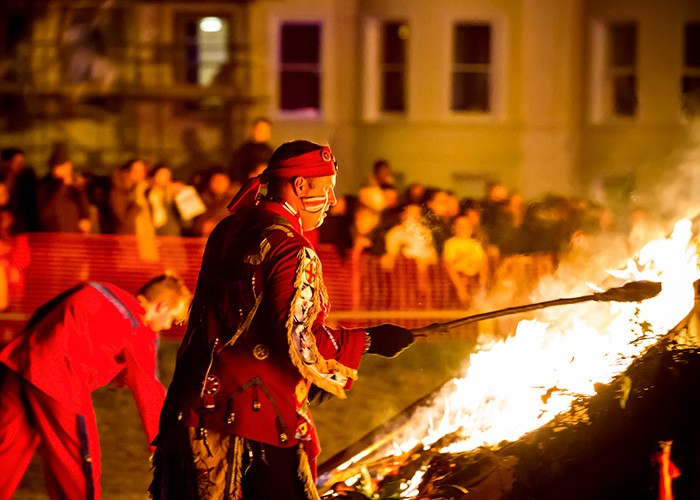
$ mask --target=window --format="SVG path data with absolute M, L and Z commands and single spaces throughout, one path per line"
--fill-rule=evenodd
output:
M 403 112 L 406 108 L 406 49 L 409 32 L 407 23 L 390 21 L 382 24 L 382 41 L 380 65 L 381 81 L 381 110 L 389 112 Z
M 229 20 L 223 17 L 211 16 L 194 16 L 187 14 L 179 17 L 178 22 L 183 43 L 182 51 L 184 59 L 184 66 L 181 70 L 180 80 L 190 84 L 201 86 L 209 86 L 227 78 L 226 72 L 228 68 L 229 56 Z
M 490 24 L 480 23 L 459 23 L 454 26 L 453 38 L 451 110 L 461 112 L 489 112 L 491 108 L 491 87 L 492 55 L 491 51 L 492 37 L 492 28 Z
M 700 22 L 685 24 L 684 35 L 684 67 L 681 85 L 683 108 L 685 113 L 691 115 L 700 115 Z
M 62 48 L 62 62 L 65 81 L 69 83 L 91 83 L 105 90 L 110 88 L 117 76 L 118 66 L 117 62 L 123 58 L 125 51 L 125 14 L 123 9 L 110 9 L 104 12 L 97 8 L 67 7 L 62 12 L 62 24 L 60 36 L 60 41 Z
M 320 56 L 321 28 L 319 24 L 297 23 L 286 23 L 281 26 L 279 97 L 279 106 L 282 111 L 320 111 L 320 99 L 321 79 Z
M 630 117 L 635 116 L 637 111 L 637 78 L 636 74 L 637 52 L 637 28 L 635 23 L 614 23 L 609 26 L 608 35 L 608 49 L 607 62 L 609 91 L 611 99 L 611 111 L 615 116 Z

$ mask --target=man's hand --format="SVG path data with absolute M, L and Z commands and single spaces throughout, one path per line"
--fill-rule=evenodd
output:
M 371 327 L 365 329 L 369 337 L 370 345 L 367 352 L 380 355 L 386 357 L 394 357 L 409 346 L 414 342 L 414 337 L 411 331 L 399 326 L 391 324 L 382 324 L 377 326 Z

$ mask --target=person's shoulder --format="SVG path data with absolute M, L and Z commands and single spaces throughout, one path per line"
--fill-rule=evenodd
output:
M 140 305 L 134 293 L 129 292 L 122 288 L 110 282 L 88 282 L 87 284 L 101 292 L 105 291 L 109 294 L 110 293 L 116 297 L 122 302 L 130 306 L 133 305 Z

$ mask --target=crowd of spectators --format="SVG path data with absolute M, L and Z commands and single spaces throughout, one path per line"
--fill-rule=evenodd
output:
M 159 163 L 152 165 L 139 158 L 131 158 L 116 168 L 110 176 L 98 176 L 89 172 L 77 173 L 65 147 L 59 146 L 54 148 L 47 161 L 47 173 L 39 178 L 33 168 L 25 164 L 25 152 L 18 148 L 6 148 L 2 150 L 0 160 L 0 194 L 5 193 L 1 198 L 0 214 L 10 220 L 10 233 L 17 234 L 31 232 L 69 232 L 76 233 L 129 234 L 141 236 L 207 236 L 215 224 L 227 214 L 226 207 L 239 185 L 232 182 L 227 169 L 216 164 L 198 172 L 186 182 L 173 179 L 173 171 L 167 164 Z
M 632 225 L 617 228 L 611 211 L 584 199 L 551 195 L 527 202 L 501 182 L 489 182 L 482 197 L 460 198 L 451 190 L 415 182 L 400 186 L 389 161 L 382 159 L 374 163 L 371 175 L 356 193 L 341 196 L 322 227 L 309 236 L 312 242 L 334 244 L 342 258 L 353 259 L 369 255 L 378 257 L 383 271 L 391 272 L 398 257 L 415 261 L 419 283 L 426 281 L 430 266 L 442 265 L 461 305 L 469 306 L 474 298 L 484 294 L 492 286 L 497 267 L 507 256 L 548 253 L 559 256 L 579 253 L 592 246 L 591 240 L 621 230 L 630 237 L 624 242 L 632 252 L 646 221 L 644 211 L 637 209 L 631 215 Z M 48 160 L 48 171 L 41 179 L 25 162 L 24 152 L 17 148 L 3 148 L 0 160 L 0 244 L 10 235 L 38 231 L 137 235 L 141 237 L 176 236 L 207 237 L 217 222 L 228 214 L 226 207 L 240 185 L 242 175 L 255 175 L 264 161 L 260 158 L 269 135 L 269 121 L 257 120 L 254 126 L 264 128 L 261 136 L 244 143 L 245 151 L 246 167 L 215 165 L 197 171 L 185 182 L 173 179 L 173 171 L 165 162 L 152 165 L 140 158 L 130 158 L 107 177 L 75 172 L 67 149 L 55 147 Z

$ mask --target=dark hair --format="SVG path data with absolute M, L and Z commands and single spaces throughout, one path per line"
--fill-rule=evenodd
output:
M 149 178 L 153 178 L 158 171 L 159 170 L 163 168 L 170 170 L 172 174 L 172 169 L 167 163 L 163 162 L 158 162 L 160 163 L 157 163 L 148 171 L 147 176 Z
M 140 160 L 136 157 L 133 157 L 128 159 L 128 160 L 118 167 L 118 171 L 123 172 L 125 172 L 130 171 L 134 163 L 135 163 Z
M 383 166 L 389 167 L 389 161 L 385 159 L 377 159 L 373 164 L 373 172 L 376 174 L 380 168 L 385 167 Z
M 26 153 L 22 149 L 14 147 L 3 148 L 0 154 L 0 161 L 7 162 L 14 158 L 17 155 L 23 155 Z
M 270 119 L 266 117 L 262 116 L 258 116 L 251 122 L 254 127 L 260 123 L 265 123 L 269 125 L 273 125 Z
M 54 148 L 49 157 L 47 163 L 49 168 L 52 169 L 52 168 L 70 161 L 67 149 L 63 146 L 59 146 Z

